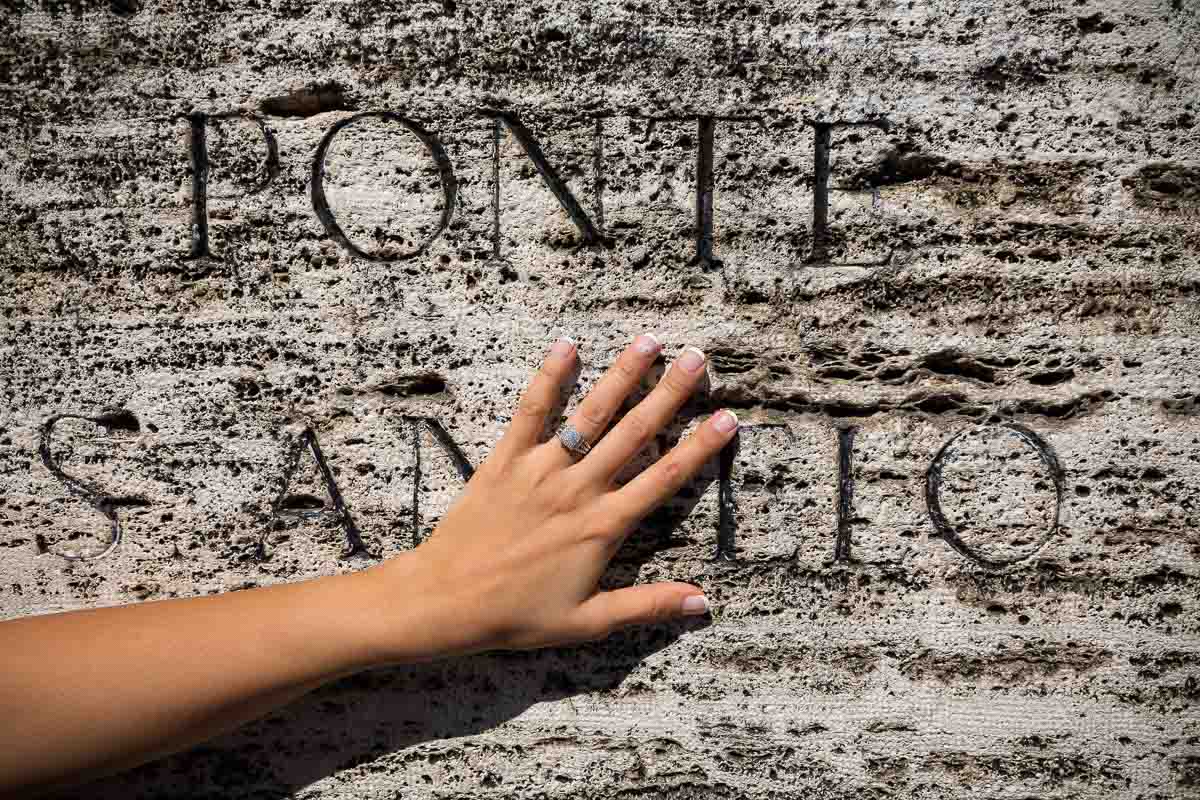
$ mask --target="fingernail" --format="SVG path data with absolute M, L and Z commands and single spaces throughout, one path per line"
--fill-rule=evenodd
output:
M 634 347 L 637 352 L 644 354 L 648 354 L 656 352 L 661 348 L 661 344 L 657 337 L 651 333 L 643 333 L 636 338 L 634 342 Z
M 681 610 L 684 615 L 698 615 L 706 613 L 708 609 L 708 602 L 705 596 L 701 595 L 692 595 L 687 597 L 682 601 Z
M 694 372 L 700 369 L 703 365 L 705 361 L 705 356 L 703 352 L 694 347 L 687 347 L 679 360 L 679 364 L 686 372 Z
M 566 357 L 574 350 L 576 345 L 573 339 L 564 336 L 558 339 L 552 346 L 550 350 L 551 355 L 558 357 Z
M 728 433 L 733 431 L 739 426 L 739 420 L 735 413 L 727 409 L 719 411 L 715 416 L 714 423 L 716 430 L 722 433 Z

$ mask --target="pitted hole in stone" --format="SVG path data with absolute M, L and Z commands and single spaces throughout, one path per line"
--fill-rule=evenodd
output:
M 281 512 L 293 512 L 302 517 L 304 512 L 323 510 L 327 507 L 325 501 L 319 497 L 308 493 L 289 493 L 281 502 L 279 506 Z
M 210 116 L 206 121 L 206 148 L 208 168 L 208 201 L 243 198 L 262 189 L 272 178 L 272 160 L 271 143 L 264 131 L 264 124 L 248 117 L 234 116 Z M 210 218 L 219 218 L 233 209 L 231 205 L 223 203 L 209 209 Z
M 390 381 L 378 385 L 378 391 L 386 395 L 396 397 L 430 396 L 445 393 L 447 389 L 447 382 L 444 376 L 432 371 L 426 371 L 410 375 L 400 376 Z
M 347 124 L 330 140 L 325 154 L 323 187 L 326 203 L 347 242 L 368 257 L 379 260 L 393 260 L 415 256 L 441 231 L 445 203 L 441 172 L 426 143 L 411 129 L 397 119 L 375 115 L 364 115 Z
M 938 512 L 942 515 L 947 530 L 941 531 L 947 542 L 968 557 L 991 566 L 1011 564 L 1030 557 L 1044 545 L 1057 529 L 1059 504 L 1058 467 L 1052 452 L 1041 450 L 1041 439 L 1031 432 L 1008 426 L 985 426 L 966 430 L 952 439 L 937 456 L 930 472 L 937 474 L 930 510 L 937 526 Z
M 332 111 L 354 110 L 355 106 L 344 87 L 338 83 L 330 81 L 311 84 L 284 94 L 263 99 L 259 107 L 263 114 L 274 116 L 309 117 Z

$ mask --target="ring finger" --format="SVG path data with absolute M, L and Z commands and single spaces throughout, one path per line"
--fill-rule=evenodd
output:
M 621 405 L 637 386 L 661 351 L 661 343 L 653 334 L 642 333 L 627 347 L 586 396 L 568 422 L 587 442 L 595 444 Z M 572 455 L 559 441 L 553 440 L 547 443 L 555 453 L 554 458 L 563 466 L 569 465 L 578 455 Z

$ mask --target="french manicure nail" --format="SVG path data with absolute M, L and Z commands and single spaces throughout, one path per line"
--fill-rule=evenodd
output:
M 558 339 L 552 346 L 550 351 L 551 355 L 558 357 L 566 357 L 574 350 L 576 345 L 573 339 L 564 336 Z
M 727 409 L 719 411 L 715 416 L 714 423 L 716 430 L 722 433 L 728 433 L 736 430 L 739 424 L 739 420 L 735 413 Z
M 658 338 L 652 333 L 643 333 L 636 338 L 634 342 L 634 346 L 637 351 L 644 354 L 648 354 L 656 352 L 661 348 L 661 344 Z
M 703 352 L 694 347 L 687 347 L 679 359 L 679 364 L 686 372 L 695 372 L 703 366 L 706 357 Z
M 682 600 L 681 610 L 684 615 L 698 615 L 706 613 L 709 608 L 707 598 L 703 595 L 691 595 Z

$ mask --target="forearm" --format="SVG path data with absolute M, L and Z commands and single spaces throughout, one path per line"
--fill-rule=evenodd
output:
M 0 623 L 0 659 L 3 663 L 0 706 L 0 796 L 28 794 L 28 788 L 61 785 L 128 767 L 191 745 L 257 717 L 327 681 L 405 654 L 384 651 L 378 643 L 398 632 L 381 605 L 377 577 L 362 573 L 218 595 L 26 618 Z

